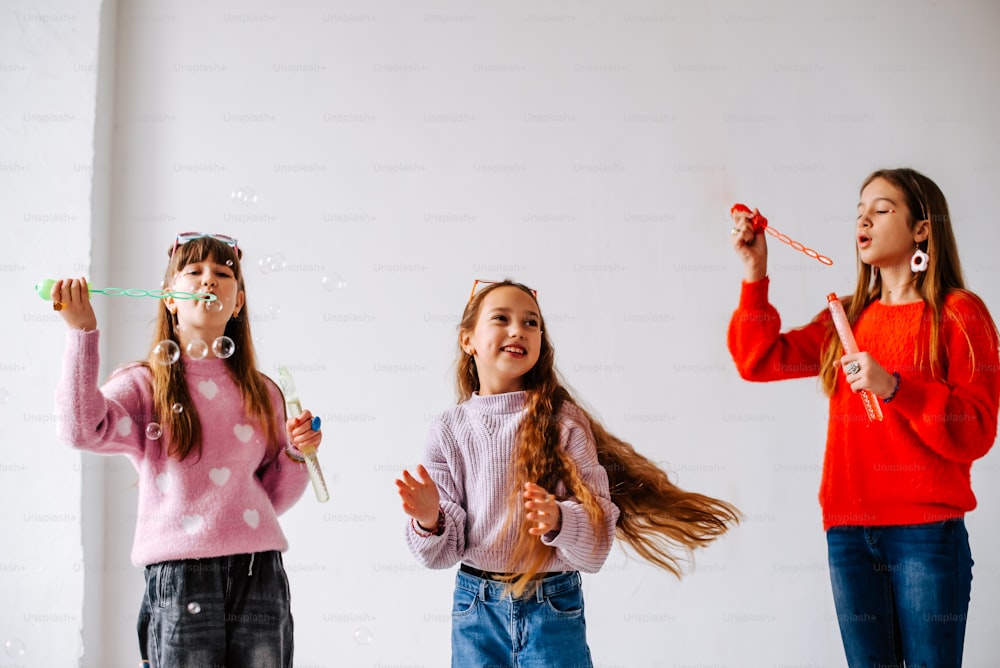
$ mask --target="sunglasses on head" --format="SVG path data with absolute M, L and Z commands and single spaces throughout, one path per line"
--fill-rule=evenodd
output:
M 477 291 L 487 286 L 502 283 L 502 281 L 492 281 L 479 279 L 475 279 L 470 294 L 469 301 L 471 302 Z M 533 297 L 537 300 L 537 290 L 529 288 L 530 291 Z M 513 285 L 514 288 L 519 286 Z
M 177 234 L 172 250 L 171 248 L 170 257 L 172 257 L 174 253 L 180 245 L 201 238 L 212 238 L 222 242 L 234 249 L 234 253 L 238 259 L 240 255 L 237 240 L 231 236 L 220 234 L 211 234 L 196 232 L 184 232 Z

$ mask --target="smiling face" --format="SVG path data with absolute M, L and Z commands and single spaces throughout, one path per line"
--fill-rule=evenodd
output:
M 857 248 L 862 261 L 870 265 L 884 269 L 892 267 L 909 266 L 909 262 L 917 243 L 925 241 L 929 233 L 929 221 L 912 222 L 915 214 L 909 210 L 904 193 L 896 186 L 884 178 L 875 178 L 863 189 L 858 207 L 857 231 Z
M 514 286 L 502 286 L 492 290 L 482 298 L 473 330 L 461 332 L 460 341 L 463 351 L 475 358 L 480 387 L 479 395 L 487 395 L 517 391 L 522 389 L 522 379 L 537 363 L 541 349 L 542 334 L 537 303 L 529 294 Z

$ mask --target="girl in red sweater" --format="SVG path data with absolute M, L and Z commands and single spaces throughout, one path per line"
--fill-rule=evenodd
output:
M 862 185 L 855 230 L 860 273 L 853 295 L 842 299 L 861 353 L 845 354 L 826 309 L 805 326 L 781 333 L 779 314 L 768 301 L 767 252 L 765 234 L 755 234 L 749 213 L 735 213 L 731 239 L 745 269 L 740 301 L 729 325 L 728 346 L 743 379 L 767 381 L 818 375 L 830 399 L 826 451 L 820 492 L 833 592 L 849 666 L 960 666 L 971 586 L 972 560 L 963 516 L 977 505 L 970 483 L 970 464 L 987 453 L 996 438 L 1000 388 L 997 329 L 983 302 L 965 287 L 945 197 L 933 181 L 909 168 L 873 172 Z M 858 392 L 868 390 L 879 398 L 885 420 L 870 423 Z

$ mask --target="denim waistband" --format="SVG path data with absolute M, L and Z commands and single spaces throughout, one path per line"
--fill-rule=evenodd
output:
M 214 557 L 183 559 L 162 562 L 146 565 L 146 570 L 160 566 L 167 566 L 189 572 L 207 572 L 224 571 L 228 569 L 245 570 L 252 576 L 255 563 L 260 562 L 264 563 L 273 562 L 283 567 L 283 561 L 281 552 L 276 550 L 271 550 L 253 553 L 243 553 Z
M 554 596 L 565 591 L 580 587 L 583 583 L 579 571 L 564 571 L 531 582 L 522 597 L 535 597 Z M 456 574 L 456 587 L 473 592 L 477 592 L 485 599 L 495 599 L 504 598 L 510 595 L 510 583 L 502 581 L 483 578 L 460 570 Z

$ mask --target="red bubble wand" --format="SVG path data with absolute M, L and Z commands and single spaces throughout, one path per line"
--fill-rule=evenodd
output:
M 766 232 L 780 241 L 828 266 L 833 266 L 833 261 L 829 258 L 810 248 L 806 247 L 801 243 L 792 239 L 786 235 L 769 226 L 766 218 L 757 211 L 756 213 L 744 204 L 737 203 L 732 206 L 730 212 L 732 216 L 738 213 L 746 213 L 751 214 L 751 221 L 755 233 Z

